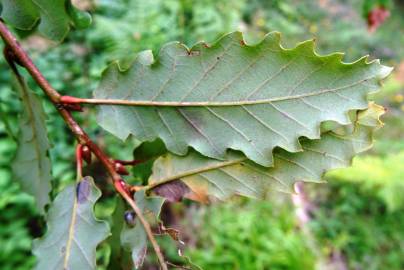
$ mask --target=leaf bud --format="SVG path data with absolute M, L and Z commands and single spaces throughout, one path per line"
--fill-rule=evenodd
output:
M 129 173 L 125 167 L 121 163 L 117 162 L 115 162 L 115 170 L 118 174 L 123 175 L 129 175 Z
M 92 154 L 90 148 L 86 145 L 85 144 L 82 148 L 82 157 L 86 162 L 87 164 L 91 164 L 92 156 Z

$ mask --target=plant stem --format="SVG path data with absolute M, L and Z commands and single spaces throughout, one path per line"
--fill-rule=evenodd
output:
M 83 145 L 79 144 L 76 147 L 76 163 L 77 179 L 79 179 L 83 178 L 82 172 L 83 164 L 82 151 Z
M 146 220 L 130 194 L 129 190 L 122 178 L 115 170 L 114 164 L 110 160 L 110 159 L 89 137 L 72 116 L 69 110 L 66 109 L 60 99 L 61 95 L 52 87 L 32 61 L 28 55 L 2 21 L 0 19 L 0 35 L 6 45 L 5 50 L 9 50 L 14 59 L 11 59 L 5 53 L 5 58 L 9 63 L 12 70 L 16 72 L 15 62 L 21 65 L 29 72 L 31 76 L 36 82 L 54 105 L 65 122 L 80 144 L 88 146 L 91 151 L 100 161 L 108 172 L 112 179 L 116 190 L 127 202 L 133 209 L 136 214 L 139 218 L 156 253 L 163 270 L 167 270 L 168 269 L 160 249 L 154 236 L 151 230 L 150 224 Z

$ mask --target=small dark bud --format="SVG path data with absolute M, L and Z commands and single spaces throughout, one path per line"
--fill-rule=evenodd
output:
M 129 173 L 126 169 L 121 163 L 117 162 L 115 164 L 115 170 L 118 174 L 123 175 L 129 175 Z
M 126 224 L 127 222 L 127 225 L 132 227 L 135 226 L 136 220 L 136 214 L 132 211 L 127 211 L 124 213 L 124 217 Z
M 86 162 L 87 164 L 91 164 L 92 156 L 92 155 L 91 151 L 87 145 L 84 145 L 82 148 L 82 157 Z
M 67 110 L 72 111 L 83 112 L 83 108 L 78 104 L 64 104 L 63 107 Z

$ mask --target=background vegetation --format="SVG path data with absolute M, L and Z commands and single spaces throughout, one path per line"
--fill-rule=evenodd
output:
M 185 246 L 174 247 L 162 238 L 165 253 L 173 263 L 182 263 L 176 252 L 180 247 L 191 261 L 205 269 L 361 269 L 404 269 L 404 166 L 404 48 L 404 3 L 400 1 L 318 0 L 314 1 L 280 0 L 106 0 L 90 1 L 74 1 L 78 7 L 91 11 L 94 24 L 86 30 L 72 32 L 63 44 L 54 44 L 37 35 L 32 35 L 23 40 L 23 45 L 28 48 L 36 63 L 53 86 L 64 94 L 88 97 L 96 86 L 102 70 L 113 60 L 120 59 L 127 64 L 143 49 L 153 49 L 155 53 L 163 43 L 174 40 L 179 40 L 190 46 L 200 40 L 211 42 L 224 33 L 236 30 L 244 31 L 250 43 L 259 40 L 267 31 L 281 31 L 287 48 L 304 39 L 315 38 L 319 52 L 345 51 L 347 62 L 366 54 L 383 59 L 383 63 L 397 67 L 381 91 L 373 97 L 389 109 L 385 117 L 386 127 L 378 132 L 374 149 L 355 159 L 352 168 L 335 171 L 327 175 L 328 184 L 304 185 L 303 203 L 307 206 L 303 219 L 298 204 L 289 195 L 277 194 L 267 201 L 255 201 L 236 199 L 230 203 L 201 206 L 189 202 L 165 206 L 163 217 L 167 225 L 180 229 Z M 4 62 L 0 60 L 0 188 L 0 269 L 29 269 L 36 261 L 30 252 L 32 239 L 43 234 L 44 222 L 35 209 L 33 199 L 22 192 L 11 176 L 9 164 L 13 158 L 16 146 L 14 141 L 20 104 L 10 84 L 10 74 Z M 53 164 L 53 185 L 59 189 L 74 179 L 73 148 L 74 141 L 49 103 L 44 103 L 49 116 L 47 124 L 53 147 L 50 154 Z M 132 146 L 124 145 L 94 125 L 93 112 L 89 110 L 81 116 L 81 121 L 92 137 L 107 148 L 113 157 L 131 159 L 132 151 L 137 142 L 133 141 Z M 369 33 L 366 18 L 367 11 L 384 4 L 391 16 L 374 32 Z M 113 210 L 113 201 L 107 195 L 97 207 L 99 217 L 108 217 Z M 103 244 L 99 247 L 98 257 L 104 270 L 108 262 L 109 247 Z M 144 166 L 133 173 L 139 181 L 148 165 Z M 143 269 L 157 269 L 151 256 Z M 101 175 L 95 179 L 104 179 L 95 164 L 90 170 Z M 39 90 L 30 81 L 33 91 Z

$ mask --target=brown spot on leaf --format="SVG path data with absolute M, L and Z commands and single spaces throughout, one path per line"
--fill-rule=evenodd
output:
M 246 44 L 244 40 L 241 40 L 240 42 L 241 46 L 245 46 Z
M 200 55 L 200 51 L 192 50 L 191 49 L 188 53 L 189 56 L 199 56 Z
M 159 228 L 161 232 L 161 233 L 169 235 L 174 241 L 179 241 L 180 239 L 180 234 L 179 230 L 177 230 L 173 228 L 167 228 L 161 223 L 159 223 Z
M 156 194 L 165 198 L 169 201 L 172 202 L 177 202 L 181 201 L 184 196 L 190 192 L 190 190 L 186 184 L 179 180 L 177 180 L 155 187 L 153 190 Z

